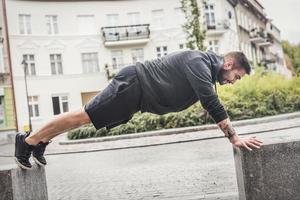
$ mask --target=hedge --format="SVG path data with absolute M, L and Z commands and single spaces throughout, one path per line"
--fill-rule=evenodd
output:
M 292 112 L 300 110 L 300 77 L 294 77 L 288 80 L 278 74 L 270 73 L 266 74 L 258 72 L 254 75 L 248 76 L 239 81 L 235 85 L 218 86 L 218 94 L 229 115 L 232 120 L 238 120 L 254 118 Z M 197 103 L 185 110 L 177 113 L 171 113 L 163 115 L 156 115 L 149 113 L 136 113 L 132 119 L 127 124 L 123 124 L 109 130 L 103 128 L 96 131 L 92 124 L 86 125 L 78 129 L 73 130 L 68 133 L 68 139 L 78 139 L 126 134 L 162 129 L 201 125 L 207 123 L 213 123 L 213 120 L 207 117 L 205 110 L 201 107 L 200 103 Z

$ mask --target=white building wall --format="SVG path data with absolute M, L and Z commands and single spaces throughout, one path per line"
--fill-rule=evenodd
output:
M 58 94 L 67 94 L 69 98 L 69 110 L 75 110 L 83 105 L 81 93 L 90 92 L 95 92 L 103 90 L 108 84 L 106 77 L 104 68 L 106 64 L 112 65 L 112 60 L 111 55 L 113 50 L 123 50 L 123 64 L 128 64 L 132 63 L 131 52 L 132 48 L 143 48 L 144 52 L 144 60 L 156 58 L 156 47 L 167 46 L 169 53 L 179 50 L 179 44 L 185 44 L 185 35 L 180 24 L 183 20 L 181 15 L 175 9 L 181 7 L 180 0 L 151 0 L 103 1 L 55 1 L 51 2 L 47 1 L 33 1 L 7 0 L 7 7 L 13 74 L 15 86 L 16 102 L 19 130 L 28 122 L 28 112 L 26 98 L 23 66 L 21 65 L 23 54 L 35 54 L 36 76 L 28 76 L 28 88 L 29 96 L 38 96 L 40 116 L 32 119 L 33 129 L 37 129 L 48 120 L 53 117 L 52 96 Z M 150 40 L 145 44 L 110 47 L 105 47 L 101 32 L 101 28 L 110 25 L 107 19 L 107 15 L 112 14 L 118 14 L 118 18 L 117 25 L 130 25 L 130 20 L 127 13 L 140 12 L 140 17 L 138 20 L 140 24 L 150 24 Z M 233 7 L 225 0 L 208 0 L 207 3 L 211 3 L 215 5 L 215 18 L 217 22 L 225 19 L 229 22 L 228 27 L 221 30 L 208 30 L 206 36 L 206 47 L 210 40 L 218 40 L 218 53 L 223 54 L 232 50 L 239 50 L 239 41 L 237 32 L 236 19 L 235 13 Z M 81 53 L 86 53 L 89 52 L 97 52 L 100 70 L 99 72 L 95 73 L 84 74 L 81 59 Z M 86 31 L 78 30 L 79 25 L 78 15 L 94 15 L 94 30 L 90 34 L 84 33 Z M 49 55 L 55 53 L 62 54 L 63 75 L 51 75 L 50 59 Z M 31 28 L 32 34 L 28 35 L 21 35 L 19 32 L 19 14 L 31 14 Z M 58 23 L 58 35 L 48 35 L 45 15 L 57 15 Z M 154 26 L 153 10 L 163 10 L 163 18 L 161 27 Z M 199 6 L 203 9 L 202 0 L 199 0 Z M 230 20 L 227 12 L 231 12 L 232 17 Z
M 272 34 L 273 39 L 273 43 L 272 44 L 269 48 L 269 52 L 274 56 L 275 54 L 277 61 L 276 59 L 276 63 L 273 63 L 273 70 L 283 75 L 288 78 L 291 78 L 292 76 L 292 72 L 287 68 L 286 63 L 284 57 L 284 53 L 282 48 L 281 41 L 280 31 L 275 25 L 270 22 L 272 21 L 268 21 L 267 26 L 266 24 L 266 29 L 268 33 Z
M 216 23 L 221 23 L 223 22 L 227 24 L 226 28 L 214 30 L 207 30 L 206 33 L 206 37 L 205 44 L 208 49 L 210 49 L 209 41 L 211 41 L 218 40 L 219 42 L 218 49 L 219 49 L 218 53 L 222 55 L 223 55 L 230 51 L 235 51 L 239 50 L 237 29 L 234 8 L 225 0 L 219 1 L 221 0 L 208 0 L 205 2 L 209 5 L 213 5 L 214 6 L 215 16 Z M 231 14 L 231 20 L 229 17 L 229 11 Z
M 28 124 L 28 113 L 25 90 L 24 72 L 22 64 L 23 54 L 34 54 L 35 58 L 36 76 L 28 76 L 28 90 L 29 96 L 38 96 L 39 100 L 39 117 L 32 118 L 33 129 L 37 129 L 48 120 L 53 117 L 52 96 L 58 94 L 67 94 L 69 98 L 69 110 L 74 110 L 82 106 L 81 93 L 100 91 L 104 89 L 108 83 L 106 79 L 104 68 L 105 64 L 111 64 L 111 51 L 121 49 L 123 53 L 124 64 L 132 64 L 131 49 L 140 47 L 144 49 L 144 59 L 152 59 L 156 57 L 156 46 L 168 46 L 168 53 L 179 50 L 179 44 L 185 42 L 185 38 L 180 26 L 178 23 L 174 23 L 174 20 L 177 16 L 174 9 L 180 7 L 180 2 L 176 0 L 156 1 L 145 0 L 141 1 L 115 1 L 63 2 L 23 1 L 9 0 L 7 3 L 9 31 L 12 57 L 12 64 L 15 87 L 17 112 L 18 116 L 18 124 L 21 130 L 24 125 Z M 127 14 L 131 12 L 140 12 L 140 24 L 150 23 L 151 36 L 150 40 L 146 45 L 126 46 L 110 48 L 104 47 L 101 34 L 101 27 L 108 26 L 106 14 L 119 14 L 119 25 L 129 25 L 129 20 Z M 87 52 L 98 52 L 99 59 L 100 73 L 83 74 L 81 54 Z M 77 15 L 94 15 L 96 33 L 87 35 L 80 34 L 78 27 Z M 50 58 L 50 53 L 58 53 L 62 54 L 63 75 L 51 75 Z M 19 14 L 31 14 L 31 28 L 32 34 L 28 35 L 21 35 L 19 32 Z M 45 15 L 58 15 L 58 35 L 48 35 L 46 27 L 46 20 Z M 151 27 L 153 24 L 152 10 L 157 10 L 164 9 L 164 20 L 163 27 L 155 29 Z
M 4 38 L 4 30 L 3 23 L 3 19 L 2 15 L 3 17 L 2 5 L 0 5 L 0 29 L 1 27 L 0 34 L 0 73 L 4 73 L 7 72 L 4 62 L 4 44 L 3 46 Z

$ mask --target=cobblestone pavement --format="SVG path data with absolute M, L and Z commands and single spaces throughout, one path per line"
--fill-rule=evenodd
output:
M 88 153 L 47 156 L 49 164 L 46 168 L 49 196 L 49 200 L 66 199 L 89 199 L 114 200 L 127 199 L 131 200 L 136 199 L 176 199 L 180 200 L 191 199 L 237 199 L 237 187 L 235 176 L 233 155 L 231 146 L 226 139 L 218 139 L 206 141 L 192 142 L 159 146 Z
M 141 199 L 146 200 L 150 199 L 171 200 L 215 200 L 219 199 L 226 200 L 234 200 L 238 198 L 236 178 L 232 147 L 230 143 L 223 137 L 218 139 L 206 140 L 157 146 L 107 151 L 61 155 L 55 155 L 47 156 L 49 163 L 46 169 L 49 193 L 49 200 L 65 199 L 114 200 L 137 200 Z M 277 140 L 300 139 L 299 128 L 290 129 L 259 134 L 259 138 L 265 141 L 272 140 Z

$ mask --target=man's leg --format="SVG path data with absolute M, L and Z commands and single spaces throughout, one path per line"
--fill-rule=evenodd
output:
M 131 119 L 132 115 L 136 112 L 140 110 L 141 94 L 141 88 L 137 76 L 135 66 L 129 66 L 122 69 L 104 90 L 98 94 L 81 109 L 56 116 L 53 120 L 50 121 L 38 130 L 32 133 L 27 137 L 21 134 L 17 134 L 16 138 L 15 155 L 17 163 L 20 167 L 27 169 L 32 167 L 29 159 L 31 154 L 40 161 L 43 166 L 46 162 L 43 155 L 49 140 L 63 132 L 73 129 L 85 124 L 92 122 L 94 126 L 97 130 L 104 127 L 113 127 L 126 122 Z
M 47 123 L 42 127 L 36 131 L 30 134 L 25 140 L 27 144 L 32 145 L 36 145 L 40 142 L 42 142 L 46 143 L 53 138 L 58 135 L 62 133 L 72 129 L 77 128 L 83 125 L 91 122 L 89 117 L 83 108 L 81 108 L 81 109 L 64 113 L 57 116 Z
M 44 152 L 48 144 L 49 140 L 58 135 L 66 131 L 73 129 L 90 122 L 90 118 L 89 117 L 83 108 L 82 109 L 61 114 L 57 116 L 42 127 L 28 136 L 23 134 L 17 134 L 15 144 L 15 158 L 16 162 L 21 168 L 26 169 L 30 169 L 32 166 L 29 160 L 31 153 L 35 162 L 40 165 L 43 166 L 47 164 L 46 160 L 44 156 Z

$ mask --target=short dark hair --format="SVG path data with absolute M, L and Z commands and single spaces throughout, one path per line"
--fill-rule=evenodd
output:
M 251 73 L 251 66 L 247 58 L 243 52 L 239 51 L 233 51 L 228 53 L 223 57 L 226 58 L 233 58 L 235 63 L 234 63 L 236 67 L 240 67 L 245 69 L 246 73 L 249 74 Z

